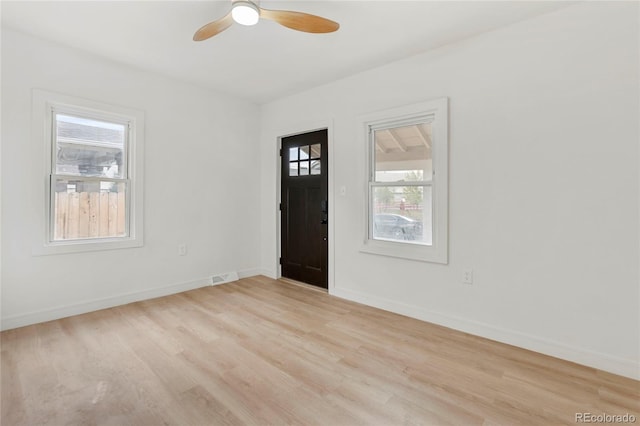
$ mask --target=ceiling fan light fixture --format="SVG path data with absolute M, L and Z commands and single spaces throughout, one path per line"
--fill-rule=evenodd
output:
M 235 22 L 239 24 L 247 26 L 251 26 L 257 24 L 260 17 L 260 13 L 258 7 L 250 1 L 236 1 L 233 5 L 232 13 L 232 17 Z

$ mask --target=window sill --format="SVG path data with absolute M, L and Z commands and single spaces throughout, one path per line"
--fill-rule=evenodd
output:
M 371 254 L 405 259 L 410 260 L 443 264 L 447 264 L 448 262 L 446 250 L 440 249 L 434 246 L 429 246 L 416 244 L 376 240 L 366 240 L 360 249 L 360 252 Z
M 31 253 L 35 256 L 81 253 L 98 251 L 133 248 L 143 246 L 143 242 L 141 238 L 119 238 L 117 239 L 104 239 L 67 241 L 51 243 L 34 247 Z

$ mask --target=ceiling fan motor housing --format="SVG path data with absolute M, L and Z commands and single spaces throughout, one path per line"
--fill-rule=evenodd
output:
M 260 1 L 258 0 L 253 1 L 251 0 L 232 0 L 232 7 L 235 6 L 236 3 L 250 3 L 257 7 L 258 9 L 260 6 Z

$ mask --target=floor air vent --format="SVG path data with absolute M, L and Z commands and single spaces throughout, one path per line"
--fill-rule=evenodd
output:
M 215 285 L 232 282 L 238 280 L 239 278 L 237 272 L 230 272 L 228 273 L 220 274 L 212 276 L 211 281 L 211 285 Z

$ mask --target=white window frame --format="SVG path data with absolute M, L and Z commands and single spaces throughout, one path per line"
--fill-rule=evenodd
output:
M 442 264 L 448 264 L 448 98 L 442 98 L 372 113 L 359 118 L 359 133 L 363 141 L 367 160 L 366 171 L 366 193 L 364 211 L 365 222 L 363 243 L 360 251 L 367 253 Z M 388 241 L 372 238 L 373 221 L 372 212 L 372 195 L 376 186 L 375 179 L 375 142 L 373 136 L 375 130 L 413 124 L 426 121 L 432 125 L 432 152 L 433 174 L 431 185 L 432 189 L 432 221 L 433 231 L 432 246 L 399 241 Z M 418 186 L 425 186 L 425 182 L 417 182 Z
M 42 169 L 44 181 L 43 207 L 33 251 L 35 255 L 59 254 L 139 247 L 143 246 L 143 198 L 144 112 L 136 109 L 117 106 L 104 103 L 46 91 L 33 89 L 32 120 L 34 146 L 41 146 L 44 142 L 44 165 Z M 54 164 L 55 146 L 55 113 L 65 114 L 124 124 L 128 127 L 126 154 L 127 175 L 125 179 L 128 183 L 126 197 L 127 210 L 125 220 L 125 237 L 95 238 L 53 241 L 53 202 L 52 182 L 57 176 L 53 168 Z

